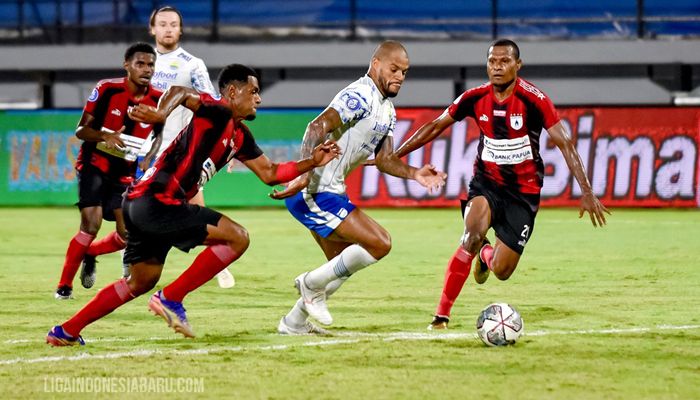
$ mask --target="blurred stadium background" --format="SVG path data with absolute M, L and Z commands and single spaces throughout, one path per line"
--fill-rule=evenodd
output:
M 412 66 L 405 84 L 395 102 L 399 110 L 396 142 L 435 116 L 462 91 L 485 81 L 485 52 L 493 38 L 507 37 L 518 41 L 525 66 L 520 74 L 546 91 L 573 132 L 596 192 L 610 206 L 699 207 L 698 155 L 700 102 L 700 3 L 696 0 L 644 0 L 604 1 L 498 0 L 475 2 L 449 0 L 434 2 L 407 0 L 401 2 L 360 0 L 156 1 L 25 0 L 0 2 L 0 110 L 0 196 L 0 205 L 70 205 L 76 200 L 75 177 L 72 167 L 80 143 L 72 134 L 83 104 L 97 80 L 123 75 L 122 56 L 127 44 L 139 40 L 153 42 L 147 33 L 148 16 L 155 7 L 172 4 L 183 12 L 185 29 L 183 47 L 204 60 L 214 81 L 221 67 L 233 62 L 248 64 L 260 71 L 264 112 L 251 126 L 267 153 L 284 160 L 295 156 L 306 123 L 325 107 L 337 91 L 365 72 L 372 49 L 382 38 L 400 39 L 407 45 Z M 431 161 L 451 174 L 444 192 L 433 198 L 414 185 L 379 175 L 370 167 L 351 176 L 351 198 L 365 206 L 452 206 L 467 187 L 477 132 L 470 121 L 458 125 L 425 150 L 409 156 L 412 163 Z M 207 202 L 214 206 L 274 205 L 263 186 L 243 170 L 215 178 L 207 192 Z M 580 194 L 559 154 L 544 138 L 542 145 L 547 168 L 544 205 L 575 205 Z M 233 195 L 224 188 L 233 181 L 253 187 L 251 192 Z

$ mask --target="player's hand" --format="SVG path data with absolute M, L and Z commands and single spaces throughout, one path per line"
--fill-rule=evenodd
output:
M 430 164 L 426 164 L 415 172 L 414 178 L 418 183 L 427 188 L 429 193 L 437 193 L 444 186 L 447 175 L 445 172 L 440 171 L 436 170 L 435 166 Z
M 321 144 L 320 144 L 313 149 L 312 156 L 313 163 L 317 167 L 325 165 L 342 154 L 340 149 L 336 142 L 331 140 L 327 140 Z
M 579 213 L 579 219 L 583 216 L 584 212 L 588 212 L 592 223 L 596 227 L 603 227 L 606 223 L 605 213 L 611 216 L 611 213 L 592 192 L 585 192 L 582 197 Z
M 152 124 L 157 123 L 164 123 L 166 119 L 166 115 L 162 113 L 158 112 L 156 108 L 152 106 L 144 104 L 139 104 L 128 108 L 128 114 L 129 118 L 135 121 L 140 122 Z
M 304 173 L 306 174 L 301 175 L 290 182 L 284 190 L 278 191 L 273 188 L 273 192 L 269 194 L 270 197 L 278 200 L 293 196 L 308 186 L 310 179 L 309 173 Z
M 103 131 L 102 140 L 104 141 L 106 149 L 118 149 L 123 151 L 126 147 L 119 135 L 125 131 L 125 126 L 122 126 L 118 131 L 114 132 Z

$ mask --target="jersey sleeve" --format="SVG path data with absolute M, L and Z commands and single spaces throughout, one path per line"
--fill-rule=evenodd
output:
M 243 136 L 243 140 L 241 145 L 237 152 L 234 154 L 234 158 L 242 162 L 255 159 L 263 154 L 263 152 L 258 146 L 251 132 L 245 125 L 241 124 L 241 129 Z
M 478 98 L 477 92 L 478 87 L 473 89 L 470 89 L 461 94 L 446 110 L 453 119 L 457 121 L 460 121 L 469 116 L 473 117 L 475 116 L 474 107 Z
M 191 82 L 192 86 L 197 92 L 202 93 L 207 93 L 213 96 L 213 97 L 217 97 L 218 95 L 210 79 L 208 71 L 206 66 L 202 60 L 195 57 L 192 62 L 193 66 L 191 72 Z
M 100 81 L 92 90 L 87 100 L 83 110 L 84 112 L 94 116 L 95 111 L 98 105 L 104 98 L 102 95 L 104 84 L 103 86 L 103 81 Z
M 370 107 L 368 99 L 370 98 L 370 93 L 368 87 L 365 91 L 363 87 L 347 87 L 337 94 L 329 106 L 337 111 L 343 124 L 364 119 L 370 112 Z
M 537 102 L 539 108 L 543 116 L 544 128 L 548 129 L 555 125 L 555 124 L 559 122 L 560 118 L 553 103 L 548 96 L 544 96 L 544 97 L 541 101 Z

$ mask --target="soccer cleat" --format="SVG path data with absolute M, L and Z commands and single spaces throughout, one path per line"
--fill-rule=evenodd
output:
M 91 288 L 95 284 L 96 280 L 96 257 L 88 254 L 84 255 L 80 274 L 80 278 L 82 286 L 87 289 Z
M 449 317 L 437 315 L 435 315 L 432 321 L 428 326 L 427 329 L 430 330 L 444 330 L 448 329 L 449 319 Z
M 216 275 L 217 280 L 218 284 L 221 288 L 231 288 L 235 286 L 235 278 L 231 273 L 228 268 L 225 268 Z
M 67 334 L 63 329 L 61 325 L 57 325 L 52 328 L 48 333 L 46 337 L 46 343 L 51 345 L 55 347 L 68 346 L 85 345 L 84 339 L 80 335 L 76 338 Z
M 490 271 L 486 263 L 483 259 L 481 255 L 483 250 L 485 246 L 490 245 L 489 239 L 485 238 L 480 249 L 476 258 L 474 267 L 473 274 L 475 280 L 478 284 L 482 284 L 489 278 Z
M 314 290 L 308 287 L 305 282 L 305 278 L 308 272 L 306 272 L 295 278 L 295 286 L 302 298 L 306 310 L 310 316 L 325 325 L 330 325 L 332 322 L 332 317 L 328 310 L 326 302 L 326 295 L 325 288 L 318 290 Z
M 187 320 L 186 311 L 181 302 L 170 301 L 162 297 L 162 291 L 158 291 L 152 295 L 149 301 L 148 307 L 154 314 L 162 317 L 167 322 L 169 327 L 182 334 L 186 337 L 194 338 L 195 336 Z
M 72 289 L 71 287 L 67 285 L 63 285 L 63 286 L 58 287 L 54 295 L 55 299 L 60 300 L 64 300 L 73 299 L 72 293 Z
M 290 335 L 294 336 L 301 335 L 331 335 L 331 332 L 316 325 L 307 320 L 305 322 L 303 326 L 299 327 L 294 327 L 290 325 L 286 322 L 286 317 L 282 317 L 278 325 L 277 330 L 279 334 Z

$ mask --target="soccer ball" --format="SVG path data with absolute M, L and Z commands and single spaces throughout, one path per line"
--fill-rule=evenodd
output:
M 484 309 L 480 313 L 476 324 L 479 337 L 487 346 L 504 346 L 514 344 L 524 331 L 524 323 L 519 313 L 511 305 L 504 303 L 494 303 L 489 305 Z

